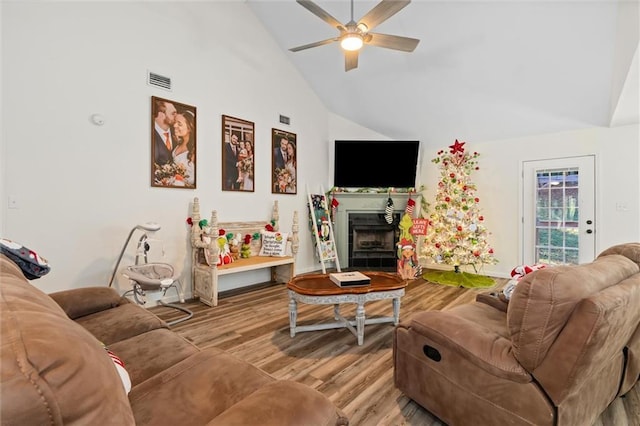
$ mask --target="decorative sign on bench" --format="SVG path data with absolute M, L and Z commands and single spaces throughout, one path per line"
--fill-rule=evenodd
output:
M 275 231 L 262 231 L 262 240 L 260 252 L 259 256 L 285 256 L 286 254 L 287 242 L 288 234 Z
M 199 199 L 195 197 L 193 202 L 191 219 L 192 271 L 192 286 L 193 295 L 209 306 L 218 306 L 218 281 L 220 276 L 266 268 L 271 268 L 271 282 L 288 282 L 295 275 L 295 259 L 298 249 L 298 213 L 294 210 L 292 229 L 290 233 L 279 232 L 279 217 L 278 204 L 275 200 L 270 220 L 243 222 L 218 222 L 217 211 L 213 210 L 210 221 L 201 219 Z

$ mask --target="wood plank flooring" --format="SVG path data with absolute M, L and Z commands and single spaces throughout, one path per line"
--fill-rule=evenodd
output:
M 353 426 L 386 425 L 406 425 L 439 426 L 445 425 L 423 408 L 403 395 L 393 384 L 392 337 L 393 325 L 379 324 L 365 326 L 364 345 L 358 346 L 354 335 L 346 329 L 339 329 L 298 333 L 293 339 L 289 333 L 287 290 L 285 284 L 276 284 L 243 292 L 221 297 L 218 307 L 212 308 L 194 300 L 183 304 L 194 312 L 194 317 L 172 327 L 175 331 L 201 348 L 218 347 L 266 371 L 278 379 L 291 379 L 313 387 L 324 394 L 345 412 Z M 419 279 L 410 283 L 402 300 L 401 320 L 416 311 L 448 308 L 473 301 L 478 292 L 500 290 L 508 280 L 496 278 L 496 285 L 490 289 L 465 289 L 437 285 Z M 629 394 L 614 401 L 592 426 L 640 426 L 640 385 L 636 385 Z M 298 325 L 333 321 L 332 307 L 298 303 Z M 365 307 L 367 317 L 391 315 L 392 309 L 390 300 L 369 302 Z M 159 306 L 149 309 L 168 322 L 182 315 L 178 311 Z M 344 305 L 340 311 L 345 317 L 355 316 L 355 305 Z

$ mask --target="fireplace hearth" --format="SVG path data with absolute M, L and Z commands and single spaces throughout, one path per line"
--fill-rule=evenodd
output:
M 388 224 L 385 219 L 384 213 L 349 213 L 348 218 L 349 227 L 348 234 L 348 263 L 349 267 L 373 270 L 395 271 L 397 259 L 396 250 L 396 242 L 398 238 L 398 223 L 400 219 L 399 213 L 393 213 L 393 224 Z

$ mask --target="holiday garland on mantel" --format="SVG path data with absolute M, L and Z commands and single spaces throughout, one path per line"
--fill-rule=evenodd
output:
M 459 267 L 465 265 L 471 265 L 477 273 L 477 265 L 498 263 L 487 240 L 488 232 L 483 224 L 484 218 L 480 213 L 479 200 L 475 193 L 477 188 L 470 178 L 472 171 L 480 169 L 477 165 L 478 152 L 471 153 L 465 152 L 464 143 L 457 140 L 450 147 L 449 151 L 440 150 L 432 162 L 440 166 L 440 180 L 438 184 L 436 196 L 432 211 L 428 218 L 427 234 L 421 249 L 421 255 L 441 264 L 452 265 L 458 273 Z

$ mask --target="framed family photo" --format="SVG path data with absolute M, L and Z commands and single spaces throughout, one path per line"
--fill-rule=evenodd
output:
M 151 187 L 188 188 L 196 188 L 196 107 L 170 100 L 151 96 Z
M 272 131 L 272 193 L 276 193 L 297 194 L 297 147 L 296 134 L 273 128 Z
M 255 166 L 254 157 L 254 144 L 255 126 L 253 122 L 224 115 L 222 117 L 222 191 L 239 191 L 254 192 L 254 187 Z

